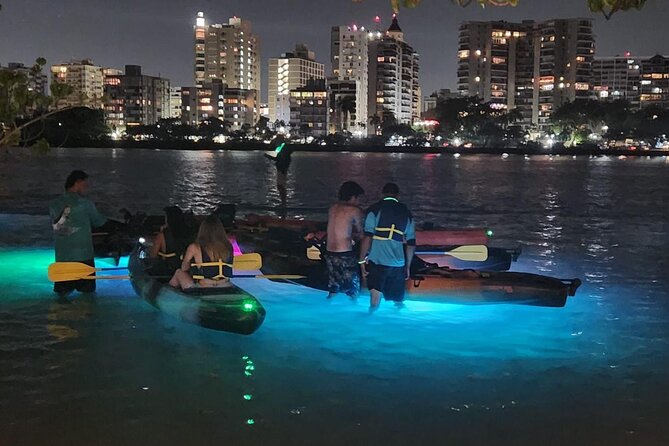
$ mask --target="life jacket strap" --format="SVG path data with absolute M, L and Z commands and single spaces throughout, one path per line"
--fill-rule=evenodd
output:
M 386 241 L 394 239 L 394 235 L 397 234 L 404 237 L 404 232 L 398 229 L 396 229 L 395 224 L 392 224 L 390 228 L 375 227 L 375 234 L 373 237 L 374 240 L 384 240 Z M 379 231 L 380 232 L 387 232 L 388 234 L 386 237 L 378 235 Z

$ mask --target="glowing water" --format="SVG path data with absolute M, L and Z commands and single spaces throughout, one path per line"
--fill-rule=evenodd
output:
M 513 445 L 520 444 L 592 445 L 666 445 L 669 431 L 664 420 L 669 413 L 669 348 L 667 257 L 669 239 L 666 209 L 669 193 L 666 164 L 640 161 L 537 160 L 435 159 L 388 157 L 394 170 L 400 161 L 417 163 L 423 175 L 446 171 L 459 180 L 451 189 L 425 181 L 421 190 L 410 196 L 420 215 L 441 215 L 457 226 L 477 220 L 494 229 L 498 244 L 522 244 L 524 252 L 514 269 L 585 279 L 581 290 L 563 309 L 505 306 L 472 307 L 411 302 L 402 310 L 387 304 L 370 316 L 364 296 L 355 304 L 342 297 L 327 303 L 322 293 L 255 279 L 237 279 L 237 283 L 259 298 L 267 310 L 266 322 L 255 335 L 244 337 L 205 330 L 164 316 L 134 295 L 128 282 L 99 282 L 96 298 L 79 298 L 69 305 L 54 304 L 44 268 L 51 261 L 45 217 L 0 216 L 0 284 L 0 410 L 0 444 L 156 444 L 431 444 Z M 295 172 L 308 172 L 328 158 L 296 154 Z M 312 190 L 293 189 L 293 199 L 320 205 L 326 200 Z M 350 155 L 348 172 L 362 170 L 368 159 Z M 373 163 L 368 166 L 376 184 L 384 180 Z M 251 164 L 246 173 L 257 167 L 251 154 L 238 155 Z M 470 213 L 440 213 L 440 208 L 467 209 Z M 86 155 L 80 162 L 85 163 L 111 162 Z M 324 180 L 331 185 L 346 177 L 346 173 Z M 494 179 L 486 197 L 478 188 Z M 447 196 L 448 204 L 429 198 Z M 203 193 L 197 200 L 215 200 Z M 176 156 L 162 150 L 158 156 Z

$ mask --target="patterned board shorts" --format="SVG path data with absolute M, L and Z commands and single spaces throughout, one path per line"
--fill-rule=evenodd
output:
M 360 291 L 360 268 L 357 257 L 354 252 L 328 252 L 324 255 L 328 274 L 328 292 L 335 293 L 343 292 L 350 296 L 357 296 Z

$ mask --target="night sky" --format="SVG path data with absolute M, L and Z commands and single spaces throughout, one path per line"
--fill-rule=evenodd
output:
M 50 64 L 74 58 L 92 58 L 97 64 L 121 68 L 126 64 L 142 64 L 145 73 L 167 77 L 176 85 L 193 85 L 193 41 L 192 28 L 197 10 L 204 10 L 209 22 L 226 22 L 228 17 L 236 15 L 251 21 L 255 32 L 261 39 L 263 83 L 263 101 L 267 96 L 266 85 L 267 58 L 292 50 L 296 42 L 304 43 L 314 50 L 319 61 L 327 63 L 329 59 L 329 29 L 331 25 L 356 23 L 367 26 L 377 13 L 387 28 L 391 13 L 388 0 L 365 0 L 361 3 L 353 3 L 349 0 L 109 0 L 1 0 L 3 8 L 0 12 L 0 64 L 14 61 L 30 63 L 38 56 L 44 56 Z M 620 54 L 627 50 L 639 55 L 669 54 L 669 10 L 665 0 L 649 0 L 643 10 L 617 14 L 610 21 L 588 11 L 585 0 L 522 0 L 517 8 L 481 8 L 473 6 L 463 9 L 446 0 L 424 0 L 419 8 L 401 11 L 399 18 L 407 41 L 421 53 L 421 84 L 425 94 L 439 88 L 455 88 L 458 27 L 463 20 L 509 20 L 560 18 L 583 16 L 596 18 L 597 54 L 604 56 Z

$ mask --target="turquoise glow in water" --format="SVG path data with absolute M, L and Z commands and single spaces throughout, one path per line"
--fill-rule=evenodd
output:
M 391 177 L 399 182 L 420 218 L 439 218 L 456 227 L 476 225 L 495 229 L 494 244 L 524 247 L 515 270 L 584 278 L 584 284 L 563 309 L 499 305 L 478 307 L 409 302 L 402 310 L 386 304 L 370 316 L 364 296 L 355 304 L 342 297 L 327 302 L 322 293 L 264 280 L 236 279 L 237 283 L 259 299 L 268 312 L 265 323 L 253 336 L 245 337 L 202 329 L 165 316 L 135 296 L 127 281 L 99 282 L 96 298 L 76 297 L 71 305 L 55 305 L 44 271 L 52 260 L 44 216 L 0 215 L 0 277 L 4 286 L 0 293 L 0 444 L 52 444 L 58 438 L 64 444 L 348 444 L 595 445 L 666 445 L 669 438 L 669 385 L 665 376 L 669 365 L 669 261 L 667 165 L 655 161 L 514 159 L 470 158 L 334 155 L 294 155 L 289 201 L 322 206 L 328 202 L 312 173 L 323 163 L 333 159 L 323 180 L 332 191 L 341 180 L 359 176 L 376 185 Z M 258 202 L 270 196 L 262 185 L 249 190 L 238 178 L 253 176 L 263 164 L 262 154 L 189 154 L 161 152 L 117 153 L 113 159 L 94 151 L 58 151 L 49 162 L 63 171 L 75 163 L 100 175 L 110 187 L 99 194 L 114 210 L 141 188 L 132 170 L 139 160 L 157 162 L 166 172 L 158 178 L 140 178 L 148 184 L 172 184 L 199 175 L 203 187 L 187 195 L 181 187 L 156 187 L 158 198 L 139 194 L 136 201 L 158 208 L 171 198 L 207 205 L 243 192 Z M 46 191 L 60 188 L 61 170 L 34 181 L 29 173 L 38 167 L 28 164 L 10 166 L 36 209 Z M 454 179 L 450 187 L 429 179 L 442 174 Z M 0 198 L 15 210 L 20 203 L 9 194 Z M 4 179 L 10 173 L 3 164 L 0 171 Z M 259 180 L 272 186 L 272 177 Z

